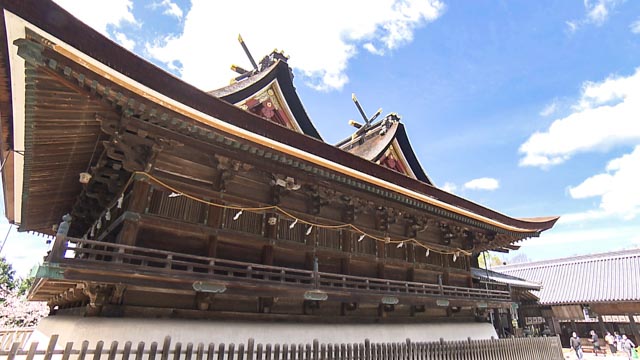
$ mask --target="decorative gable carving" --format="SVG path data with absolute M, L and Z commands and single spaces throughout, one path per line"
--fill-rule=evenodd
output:
M 303 132 L 288 107 L 276 80 L 267 86 L 248 99 L 243 100 L 236 104 L 238 106 L 243 109 L 265 118 L 272 122 L 298 132 L 303 133 Z
M 415 178 L 415 176 L 411 170 L 410 166 L 397 145 L 395 139 L 393 144 L 387 148 L 387 149 L 377 162 L 379 164 L 392 170 L 410 177 Z

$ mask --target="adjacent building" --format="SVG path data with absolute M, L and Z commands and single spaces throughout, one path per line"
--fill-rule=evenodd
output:
M 509 265 L 493 268 L 497 272 L 525 279 L 543 285 L 540 289 L 532 292 L 540 300 L 523 303 L 520 308 L 520 316 L 524 318 L 524 325 L 542 328 L 547 325 L 551 331 L 560 335 L 566 346 L 572 331 L 577 331 L 579 335 L 584 337 L 593 329 L 602 337 L 607 332 L 625 334 L 635 340 L 640 339 L 640 262 L 640 249 L 602 253 L 543 261 Z

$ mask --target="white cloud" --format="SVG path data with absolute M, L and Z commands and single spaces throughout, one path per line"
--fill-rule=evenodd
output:
M 586 13 L 584 19 L 567 21 L 565 22 L 570 33 L 573 33 L 578 30 L 581 26 L 591 24 L 598 26 L 600 26 L 604 24 L 610 16 L 611 12 L 620 4 L 627 0 L 584 0 L 584 5 Z
M 445 184 L 440 188 L 443 190 L 450 193 L 455 193 L 457 189 L 457 186 L 453 183 L 449 182 L 445 182 Z
M 579 26 L 579 22 L 575 21 L 566 21 L 565 23 L 569 32 L 572 33 L 576 32 Z
M 376 48 L 372 43 L 365 43 L 362 47 L 371 53 L 377 55 L 384 55 L 384 51 L 381 49 Z
M 135 41 L 132 40 L 127 37 L 124 33 L 115 31 L 114 35 L 117 42 L 128 50 L 133 51 L 133 50 L 135 46 Z
M 546 117 L 551 115 L 556 112 L 557 108 L 557 103 L 554 99 L 554 101 L 546 106 L 545 107 L 545 108 L 541 110 L 539 114 L 542 116 Z
M 640 226 L 636 225 L 613 227 L 607 227 L 585 228 L 578 229 L 568 228 L 562 229 L 558 227 L 559 224 L 551 231 L 543 233 L 540 238 L 533 238 L 517 244 L 522 246 L 521 250 L 533 247 L 544 247 L 548 249 L 550 247 L 558 248 L 567 244 L 574 244 L 578 248 L 583 247 L 587 244 L 602 244 L 598 252 L 618 250 L 609 247 L 603 242 L 610 238 L 610 242 L 623 243 L 631 245 L 639 241 Z
M 98 0 L 53 0 L 83 22 L 105 35 L 107 35 L 107 29 L 108 25 L 120 26 L 122 22 L 127 22 L 133 24 L 138 24 L 132 12 L 133 4 L 131 0 L 112 0 L 108 1 Z
M 640 34 L 640 19 L 638 19 L 630 25 L 630 29 L 632 33 L 639 34 Z
M 180 75 L 185 81 L 206 90 L 226 85 L 234 73 L 226 73 L 210 69 L 224 69 L 235 63 L 249 69 L 248 60 L 235 40 L 240 32 L 257 61 L 276 47 L 286 50 L 286 54 L 291 56 L 290 65 L 295 68 L 307 84 L 321 90 L 340 89 L 348 80 L 345 70 L 350 59 L 355 56 L 359 47 L 364 46 L 367 51 L 379 54 L 395 49 L 412 40 L 415 29 L 438 18 L 444 12 L 444 4 L 439 0 L 384 0 L 366 3 L 331 0 L 321 2 L 285 1 L 278 6 L 265 6 L 261 3 L 249 0 L 231 2 L 194 0 L 190 10 L 185 17 L 183 33 L 177 36 L 168 37 L 147 45 L 148 54 L 158 60 L 168 64 L 178 62 L 182 64 Z M 261 10 L 255 11 L 238 11 L 257 8 Z M 282 16 L 282 10 L 286 8 L 286 17 Z
M 183 12 L 181 8 L 175 3 L 169 0 L 163 0 L 160 2 L 156 2 L 152 3 L 151 7 L 154 9 L 159 8 L 164 8 L 163 14 L 171 16 L 174 16 L 179 19 L 182 19 L 183 15 Z
M 491 191 L 499 188 L 499 180 L 492 178 L 484 177 L 480 178 L 474 179 L 465 183 L 464 186 L 465 189 L 478 190 L 487 190 Z
M 582 94 L 579 100 L 573 108 L 574 112 L 567 116 L 556 120 L 552 123 L 548 130 L 534 133 L 518 150 L 525 155 L 520 161 L 520 166 L 532 166 L 547 167 L 563 163 L 577 153 L 606 149 L 613 146 L 624 144 L 634 145 L 640 141 L 640 127 L 638 123 L 638 115 L 640 111 L 640 67 L 629 77 L 611 77 L 599 83 L 587 82 L 583 85 Z
M 640 187 L 638 187 L 638 179 L 640 179 L 640 144 L 630 153 L 610 161 L 607 165 L 605 173 L 598 174 L 588 178 L 578 185 L 569 189 L 570 195 L 576 199 L 595 197 L 600 197 L 599 211 L 591 211 L 585 214 L 589 216 L 618 216 L 628 220 L 635 218 L 640 212 Z M 574 214 L 578 218 L 580 214 Z

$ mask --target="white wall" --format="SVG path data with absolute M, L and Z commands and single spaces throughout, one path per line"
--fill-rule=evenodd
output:
M 310 343 L 316 338 L 322 343 L 346 343 L 363 342 L 366 337 L 373 342 L 404 342 L 408 338 L 415 342 L 424 341 L 436 341 L 443 337 L 445 341 L 464 340 L 470 337 L 474 339 L 486 339 L 497 336 L 491 324 L 485 323 L 386 324 L 320 324 L 298 323 L 248 322 L 182 320 L 166 319 L 90 318 L 63 316 L 54 316 L 43 319 L 30 340 L 46 343 L 49 336 L 56 333 L 60 336 L 58 346 L 64 347 L 64 343 L 70 341 L 79 342 L 87 339 L 92 344 L 100 340 L 105 341 L 105 346 L 115 340 L 120 342 L 131 341 L 134 345 L 141 340 L 149 344 L 154 340 L 161 345 L 165 336 L 170 335 L 173 343 L 179 342 L 185 343 L 246 343 L 248 338 L 254 338 L 257 343 L 297 343 Z

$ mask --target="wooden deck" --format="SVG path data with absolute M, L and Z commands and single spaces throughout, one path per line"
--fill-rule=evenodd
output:
M 38 275 L 40 279 L 30 295 L 33 300 L 49 300 L 57 294 L 63 294 L 74 282 L 89 281 L 193 291 L 228 292 L 259 296 L 303 296 L 310 290 L 326 293 L 332 300 L 351 301 L 371 301 L 379 303 L 382 296 L 389 296 L 411 304 L 432 303 L 437 299 L 460 300 L 468 304 L 479 302 L 505 303 L 511 300 L 509 291 L 482 289 L 354 276 L 242 262 L 184 254 L 159 250 L 73 238 L 59 238 Z

